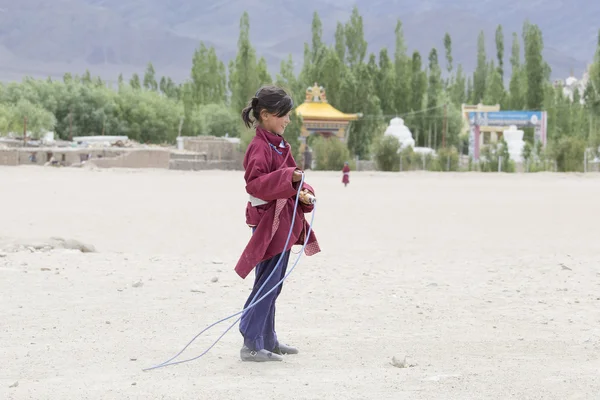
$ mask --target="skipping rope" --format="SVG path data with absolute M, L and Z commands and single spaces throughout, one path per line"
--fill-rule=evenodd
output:
M 298 189 L 295 201 L 293 215 L 289 232 L 282 252 L 276 265 L 273 270 L 254 296 L 251 302 L 247 307 L 240 311 L 215 322 L 204 329 L 188 342 L 185 347 L 174 356 L 160 364 L 147 368 L 142 371 L 148 371 L 173 365 L 181 364 L 199 359 L 206 354 L 220 341 L 222 337 L 238 323 L 242 317 L 238 317 L 235 322 L 228 327 L 209 347 L 198 356 L 188 359 L 177 361 L 173 361 L 178 357 L 201 335 L 215 326 L 234 317 L 244 313 L 248 310 L 252 308 L 280 286 L 291 273 L 298 263 L 307 245 L 312 229 L 316 207 L 313 208 L 310 225 L 301 250 L 293 265 L 283 278 L 270 290 L 257 300 L 257 298 L 264 287 L 270 280 L 273 275 L 280 266 L 283 256 L 291 238 L 301 191 L 303 186 L 304 178 L 304 173 L 302 173 L 301 180 Z

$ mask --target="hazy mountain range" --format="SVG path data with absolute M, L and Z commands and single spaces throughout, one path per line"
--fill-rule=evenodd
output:
M 525 18 L 539 25 L 544 35 L 545 56 L 552 68 L 554 78 L 566 78 L 572 70 L 579 77 L 593 58 L 600 26 L 600 0 L 479 0 L 354 0 L 198 0 L 0 0 L 0 80 L 20 79 L 24 75 L 43 77 L 50 75 L 60 77 L 65 72 L 81 73 L 86 69 L 109 80 L 115 80 L 121 71 L 126 77 L 135 72 L 142 72 L 147 62 L 152 61 L 159 75 L 168 75 L 179 81 L 188 77 L 193 52 L 200 40 L 215 46 L 220 57 L 226 62 L 235 56 L 240 15 L 247 10 L 251 19 L 251 40 L 258 53 L 266 58 L 273 76 L 278 70 L 281 59 L 292 53 L 297 64 L 301 65 L 304 42 L 310 42 L 312 13 L 318 11 L 323 22 L 324 40 L 331 44 L 337 21 L 346 21 L 355 4 L 363 17 L 369 51 L 376 52 L 384 46 L 394 50 L 394 30 L 397 19 L 401 18 L 409 51 L 420 50 L 425 60 L 430 49 L 436 46 L 443 60 L 443 35 L 448 31 L 453 39 L 454 64 L 462 63 L 467 71 L 472 71 L 476 61 L 477 33 L 483 29 L 486 35 L 488 57 L 495 57 L 494 32 L 498 23 L 503 25 L 505 36 L 505 64 L 508 65 L 513 31 L 520 35 Z

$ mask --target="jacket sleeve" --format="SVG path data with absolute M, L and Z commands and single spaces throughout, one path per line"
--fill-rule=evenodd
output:
M 262 200 L 269 201 L 280 199 L 286 199 L 294 196 L 297 193 L 292 184 L 292 177 L 295 167 L 284 168 L 274 171 L 270 171 L 270 155 L 267 151 L 269 148 L 255 144 L 251 144 L 248 148 L 246 171 L 245 176 L 247 193 Z

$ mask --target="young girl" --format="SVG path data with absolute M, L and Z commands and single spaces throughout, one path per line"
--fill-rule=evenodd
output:
M 346 186 L 349 184 L 349 180 L 350 168 L 347 161 L 344 163 L 343 172 L 343 178 L 342 182 L 344 183 L 344 186 Z
M 278 268 L 255 299 L 257 300 L 269 291 L 284 277 L 292 245 L 304 244 L 308 227 L 304 214 L 311 212 L 313 208 L 307 196 L 314 195 L 313 187 L 303 183 L 294 224 L 291 228 L 295 201 L 302 174 L 293 158 L 290 146 L 281 135 L 290 121 L 289 114 L 293 107 L 293 100 L 283 89 L 272 86 L 265 86 L 260 89 L 242 112 L 242 118 L 247 127 L 255 126 L 256 133 L 247 149 L 243 163 L 245 171 L 246 190 L 249 195 L 246 211 L 246 224 L 252 228 L 252 236 L 234 270 L 244 279 L 256 265 L 253 289 L 244 307 L 248 307 L 281 258 Z M 240 331 L 244 339 L 244 345 L 240 352 L 242 361 L 283 361 L 282 354 L 297 354 L 298 350 L 279 341 L 275 332 L 275 302 L 281 290 L 281 285 L 252 308 L 243 313 L 240 324 Z M 311 231 L 305 251 L 310 256 L 321 251 L 315 236 Z M 284 249 L 290 228 L 292 232 L 288 246 Z

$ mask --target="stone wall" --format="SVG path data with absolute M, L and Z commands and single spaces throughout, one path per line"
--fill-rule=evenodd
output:
M 183 142 L 184 150 L 205 154 L 207 160 L 216 161 L 228 160 L 231 161 L 237 160 L 241 161 L 243 158 L 243 154 L 239 149 L 239 143 L 231 142 L 224 138 L 208 136 L 199 136 L 197 137 L 184 137 Z
M 113 157 L 94 158 L 88 161 L 87 162 L 101 168 L 160 168 L 165 169 L 169 168 L 170 152 L 168 149 L 126 149 L 119 151 L 122 153 Z
M 183 137 L 183 150 L 172 151 L 169 164 L 169 169 L 180 170 L 243 170 L 242 164 L 244 155 L 239 148 L 239 143 L 218 137 L 206 136 L 199 136 L 195 137 Z
M 11 166 L 15 166 L 19 164 L 19 154 L 17 150 L 13 149 L 0 149 L 0 165 Z
M 0 165 L 14 166 L 19 165 L 34 165 L 43 166 L 52 160 L 58 165 L 67 166 L 78 166 L 85 161 L 102 168 L 118 167 L 129 168 L 169 168 L 170 149 L 150 149 L 112 148 L 104 149 L 59 147 L 49 148 L 34 148 L 0 149 Z

